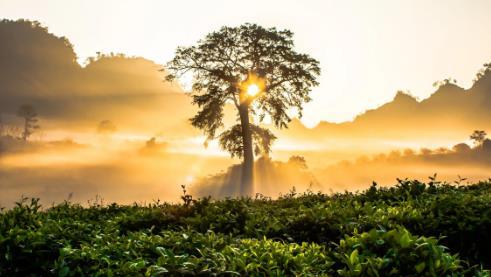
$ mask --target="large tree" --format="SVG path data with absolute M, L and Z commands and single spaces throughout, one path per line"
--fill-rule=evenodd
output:
M 318 85 L 316 79 L 320 73 L 319 62 L 307 55 L 298 53 L 294 50 L 293 33 L 288 30 L 278 30 L 274 28 L 264 28 L 255 24 L 245 24 L 238 27 L 223 27 L 218 31 L 208 34 L 194 46 L 177 48 L 175 58 L 165 66 L 169 73 L 166 80 L 171 81 L 186 74 L 192 74 L 192 92 L 193 104 L 198 105 L 199 111 L 191 120 L 192 125 L 204 131 L 208 139 L 218 138 L 222 148 L 232 155 L 243 158 L 242 175 L 240 191 L 242 195 L 251 195 L 253 191 L 253 176 L 254 154 L 269 152 L 271 144 L 275 137 L 270 131 L 251 123 L 251 115 L 261 123 L 267 115 L 277 128 L 285 128 L 291 120 L 292 111 L 296 111 L 300 118 L 302 115 L 303 103 L 310 101 L 309 93 L 314 86 Z M 229 103 L 236 107 L 238 124 L 225 129 L 223 121 L 224 106 Z

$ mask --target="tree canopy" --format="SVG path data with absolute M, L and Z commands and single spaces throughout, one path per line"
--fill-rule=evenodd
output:
M 481 130 L 476 130 L 471 134 L 470 139 L 474 141 L 477 146 L 483 145 L 482 144 L 486 138 L 487 133 L 485 131 Z
M 254 152 L 267 155 L 271 148 L 271 144 L 276 138 L 271 131 L 251 123 L 250 115 L 262 122 L 267 115 L 277 128 L 285 128 L 291 120 L 290 112 L 293 108 L 302 117 L 303 103 L 311 100 L 309 93 L 312 87 L 318 85 L 316 79 L 320 72 L 319 62 L 307 55 L 298 53 L 294 50 L 293 33 L 287 30 L 278 30 L 274 28 L 266 28 L 253 24 L 245 24 L 238 27 L 222 27 L 219 31 L 210 33 L 194 46 L 178 48 L 174 59 L 167 64 L 168 75 L 167 80 L 171 81 L 180 76 L 190 73 L 193 78 L 192 92 L 193 102 L 200 108 L 198 112 L 191 120 L 192 125 L 204 131 L 208 139 L 219 138 L 220 146 L 234 156 L 243 157 L 241 193 L 247 195 L 252 194 L 253 180 Z M 236 106 L 238 124 L 223 130 L 224 106 L 229 103 Z
M 217 138 L 217 131 L 223 127 L 224 107 L 225 103 L 233 103 L 238 109 L 242 102 L 247 102 L 250 112 L 261 121 L 268 115 L 276 127 L 285 128 L 291 119 L 289 112 L 293 108 L 302 116 L 303 103 L 311 100 L 309 93 L 312 87 L 318 85 L 316 79 L 320 72 L 319 62 L 307 55 L 298 53 L 294 50 L 293 33 L 287 30 L 278 30 L 274 28 L 264 28 L 255 24 L 245 24 L 238 27 L 222 27 L 219 31 L 210 33 L 194 46 L 178 48 L 174 59 L 168 63 L 166 69 L 171 73 L 166 77 L 169 81 L 189 73 L 193 75 L 193 103 L 199 106 L 200 110 L 191 120 L 192 125 L 203 130 L 209 139 Z M 226 130 L 219 136 L 222 147 L 233 155 L 241 156 L 241 141 L 236 139 L 241 130 L 239 125 Z M 254 78 L 264 81 L 262 92 L 255 97 L 245 97 L 242 93 L 241 84 Z M 270 147 L 265 144 L 275 139 L 270 132 L 257 126 L 251 128 L 256 139 L 267 137 L 264 142 L 257 142 L 256 146 L 261 146 L 264 150 L 269 151 Z

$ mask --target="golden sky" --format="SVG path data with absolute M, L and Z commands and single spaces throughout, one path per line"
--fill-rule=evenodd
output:
M 398 89 L 409 90 L 412 94 L 421 98 L 427 97 L 433 92 L 432 83 L 450 76 L 457 79 L 459 84 L 465 88 L 469 87 L 475 74 L 484 62 L 491 61 L 491 37 L 489 33 L 491 4 L 490 0 L 423 0 L 331 1 L 327 0 L 311 1 L 280 0 L 276 1 L 188 1 L 131 1 L 119 0 L 103 1 L 81 0 L 77 1 L 55 0 L 0 0 L 0 18 L 16 19 L 23 18 L 40 21 L 56 35 L 68 37 L 73 44 L 81 63 L 89 56 L 94 56 L 96 52 L 118 52 L 145 57 L 162 64 L 172 58 L 176 46 L 192 44 L 209 32 L 215 30 L 224 25 L 237 25 L 247 22 L 290 29 L 294 32 L 298 50 L 308 53 L 319 60 L 323 71 L 320 80 L 321 85 L 313 91 L 313 101 L 306 106 L 303 122 L 311 127 L 320 120 L 339 121 L 349 120 L 364 110 L 378 106 L 392 99 Z

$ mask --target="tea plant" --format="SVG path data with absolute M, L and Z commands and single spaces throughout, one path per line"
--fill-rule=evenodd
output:
M 293 190 L 276 200 L 265 197 L 230 199 L 215 201 L 209 198 L 194 199 L 184 191 L 182 204 L 154 203 L 145 206 L 92 203 L 87 207 L 67 202 L 43 209 L 37 199 L 22 199 L 13 208 L 0 210 L 0 276 L 78 276 L 83 275 L 118 276 L 202 275 L 323 276 L 461 276 L 465 275 L 488 276 L 491 265 L 491 182 L 482 182 L 465 186 L 440 183 L 433 179 L 427 184 L 416 181 L 400 180 L 396 186 L 383 188 L 375 184 L 363 193 L 341 193 L 330 195 L 311 192 L 300 194 Z

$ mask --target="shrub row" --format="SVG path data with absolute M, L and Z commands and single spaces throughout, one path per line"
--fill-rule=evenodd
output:
M 393 276 L 488 275 L 482 268 L 490 268 L 491 262 L 490 238 L 491 224 L 491 182 L 483 182 L 466 186 L 455 186 L 433 182 L 426 184 L 416 181 L 400 180 L 398 185 L 388 188 L 380 188 L 375 185 L 363 193 L 348 193 L 329 195 L 309 192 L 298 195 L 294 190 L 276 200 L 262 197 L 213 201 L 208 198 L 194 200 L 188 195 L 182 196 L 187 200 L 181 205 L 155 203 L 147 206 L 93 205 L 86 207 L 66 202 L 43 210 L 36 199 L 23 199 L 14 208 L 0 211 L 0 276 L 19 275 L 23 276 L 56 275 L 62 276 L 87 275 L 185 275 L 189 274 L 292 275 Z

